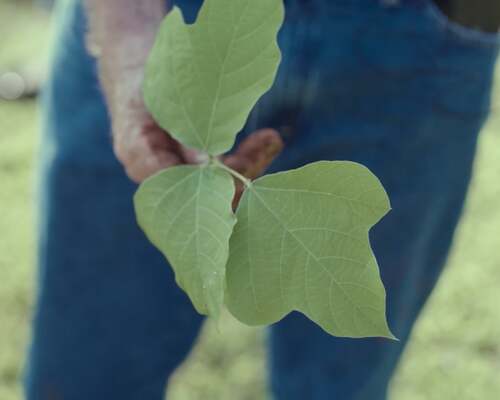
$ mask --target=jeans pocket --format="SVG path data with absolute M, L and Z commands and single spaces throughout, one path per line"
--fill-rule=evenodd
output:
M 425 8 L 426 15 L 431 21 L 440 31 L 451 39 L 465 45 L 497 49 L 500 45 L 500 33 L 493 33 L 480 30 L 481 29 L 466 26 L 452 20 L 439 8 L 433 0 L 425 0 L 426 3 Z
M 483 121 L 489 113 L 491 105 L 491 94 L 496 62 L 500 46 L 500 34 L 487 32 L 476 28 L 468 27 L 452 20 L 439 8 L 433 0 L 424 0 L 421 16 L 431 28 L 430 37 L 437 46 L 438 51 L 433 62 L 433 68 L 435 77 L 433 88 L 433 107 L 436 112 L 456 121 Z

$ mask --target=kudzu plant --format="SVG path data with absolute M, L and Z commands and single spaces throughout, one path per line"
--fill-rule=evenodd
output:
M 249 325 L 265 325 L 277 322 L 293 310 L 300 311 L 331 335 L 347 337 L 379 336 L 393 338 L 386 321 L 385 292 L 367 232 L 390 210 L 389 200 L 379 180 L 364 166 L 352 162 L 320 161 L 294 170 L 268 175 L 251 182 L 219 161 L 219 156 L 230 150 L 256 102 L 273 84 L 281 58 L 276 36 L 284 20 L 284 0 L 205 0 L 194 24 L 187 25 L 180 10 L 174 7 L 162 24 L 145 69 L 144 90 L 145 104 L 158 124 L 182 144 L 206 154 L 208 161 L 202 164 L 171 167 L 149 178 L 141 185 L 134 198 L 138 222 L 151 242 L 165 255 L 175 272 L 176 282 L 187 294 L 198 312 L 217 318 L 224 304 L 239 321 Z M 236 212 L 232 212 L 232 200 L 235 193 L 235 178 L 244 182 L 245 190 Z

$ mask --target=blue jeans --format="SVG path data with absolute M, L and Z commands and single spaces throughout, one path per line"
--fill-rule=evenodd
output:
M 373 0 L 287 0 L 287 20 L 279 36 L 284 59 L 275 85 L 259 102 L 240 137 L 259 127 L 276 127 L 283 135 L 287 148 L 271 167 L 273 171 L 292 168 L 317 160 L 353 160 L 367 165 L 381 180 L 391 196 L 393 211 L 370 232 L 388 295 L 388 317 L 394 333 L 402 340 L 398 343 L 379 339 L 352 340 L 330 337 L 299 313 L 293 313 L 269 329 L 270 389 L 277 400 L 385 400 L 389 382 L 418 315 L 442 271 L 469 184 L 478 133 L 488 114 L 493 73 L 499 42 L 497 37 L 463 28 L 446 20 L 429 0 L 403 0 L 396 2 Z M 43 98 L 44 132 L 41 169 L 39 253 L 39 290 L 26 378 L 27 399 L 100 400 L 161 400 L 169 376 L 188 354 L 204 321 L 194 310 L 184 293 L 177 287 L 169 267 L 136 226 L 131 200 L 136 187 L 128 180 L 112 152 L 108 117 L 96 77 L 96 65 L 84 50 L 85 21 L 80 6 L 73 1 L 60 16 L 58 41 L 51 76 Z M 183 0 L 179 3 L 192 21 L 200 1 Z

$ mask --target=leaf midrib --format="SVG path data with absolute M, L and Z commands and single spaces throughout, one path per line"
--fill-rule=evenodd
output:
M 204 147 L 205 151 L 208 151 L 208 147 L 210 143 L 211 135 L 213 128 L 213 124 L 215 117 L 216 110 L 221 99 L 219 99 L 222 86 L 222 82 L 224 78 L 225 74 L 226 64 L 230 54 L 234 45 L 235 39 L 236 34 L 239 29 L 243 16 L 246 12 L 250 3 L 250 0 L 247 0 L 247 2 L 238 19 L 238 20 L 234 26 L 233 32 L 231 38 L 230 44 L 229 44 L 221 64 L 221 69 L 218 81 L 211 112 L 210 114 L 208 127 L 207 130 L 207 138 L 205 142 Z M 214 43 L 210 34 L 210 38 L 213 45 Z

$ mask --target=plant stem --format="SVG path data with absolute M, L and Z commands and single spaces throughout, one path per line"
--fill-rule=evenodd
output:
M 217 158 L 213 156 L 212 161 L 214 164 L 228 172 L 234 177 L 242 182 L 246 187 L 250 187 L 251 185 L 251 180 L 250 180 L 231 168 L 226 165 Z

